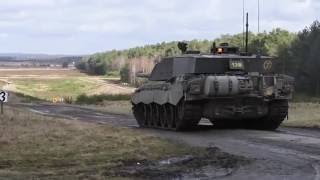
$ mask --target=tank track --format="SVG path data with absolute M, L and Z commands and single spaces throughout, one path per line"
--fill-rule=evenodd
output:
M 153 128 L 170 130 L 177 131 L 191 130 L 195 128 L 198 124 L 201 118 L 202 114 L 202 109 L 200 105 L 196 104 L 186 103 L 182 101 L 176 106 L 169 104 L 159 105 L 154 103 L 150 104 L 145 104 L 141 103 L 137 105 L 133 104 L 133 113 L 140 127 Z
M 212 124 L 213 122 L 214 127 L 219 129 L 234 128 L 242 128 L 260 130 L 275 130 L 278 128 L 288 115 L 288 100 L 276 100 L 269 103 L 269 110 L 268 114 L 264 117 L 257 119 L 245 119 L 241 120 L 223 119 L 211 119 Z
M 251 129 L 264 130 L 275 130 L 278 128 L 288 115 L 288 100 L 278 100 L 270 102 L 269 107 L 269 111 L 268 115 L 260 119 L 252 121 L 249 122 L 247 127 Z

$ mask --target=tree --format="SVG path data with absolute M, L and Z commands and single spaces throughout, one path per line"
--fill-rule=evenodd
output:
M 62 68 L 68 68 L 69 64 L 70 63 L 66 61 L 62 63 Z
M 79 62 L 75 65 L 77 69 L 84 71 L 86 70 L 87 61 L 81 61 Z
M 106 62 L 103 61 L 103 62 L 96 63 L 94 69 L 94 74 L 99 75 L 105 75 L 107 72 L 107 67 Z
M 129 66 L 127 65 L 125 66 L 120 70 L 120 75 L 122 83 L 123 82 L 129 83 L 130 78 L 129 77 L 130 75 L 129 70 Z
M 280 51 L 280 57 L 286 60 L 286 70 L 289 74 L 294 76 L 296 79 L 296 89 L 301 92 L 306 93 L 310 95 L 316 96 L 320 96 L 320 50 L 319 52 L 320 46 L 320 23 L 316 20 L 311 26 L 305 29 L 298 33 L 297 37 L 291 45 L 286 48 L 282 51 Z

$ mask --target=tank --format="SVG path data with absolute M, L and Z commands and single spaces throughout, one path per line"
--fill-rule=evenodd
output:
M 202 117 L 208 119 L 217 127 L 228 127 L 239 126 L 252 129 L 267 130 L 276 130 L 280 125 L 288 116 L 288 100 L 292 98 L 293 90 L 294 78 L 284 74 L 281 62 L 276 58 L 250 54 L 248 53 L 240 53 L 238 47 L 230 47 L 226 42 L 217 47 L 213 46 L 211 53 L 206 54 L 202 54 L 196 51 L 187 51 L 187 43 L 179 43 L 179 47 L 184 54 L 172 57 L 165 57 L 155 66 L 146 83 L 137 89 L 132 96 L 133 114 L 140 127 L 157 128 L 179 131 L 195 129 Z

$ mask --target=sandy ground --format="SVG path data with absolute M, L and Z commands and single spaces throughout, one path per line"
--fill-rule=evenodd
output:
M 142 131 L 179 142 L 183 142 L 192 146 L 203 147 L 219 147 L 222 151 L 236 155 L 239 155 L 252 160 L 250 164 L 244 164 L 239 168 L 231 173 L 227 174 L 219 179 L 263 179 L 268 180 L 272 179 L 311 180 L 320 180 L 320 130 L 316 129 L 281 128 L 277 131 L 260 131 L 236 129 L 215 129 L 209 122 L 204 120 L 196 131 L 180 133 L 167 131 L 148 129 L 139 129 Z M 45 104 L 17 104 L 14 106 L 19 106 L 44 115 L 53 116 L 57 116 L 70 119 L 102 124 L 110 124 L 122 127 L 138 128 L 134 118 L 130 115 L 120 115 L 107 113 L 85 108 L 78 106 L 57 105 Z M 217 177 L 213 172 L 217 172 L 209 166 L 205 171 L 203 179 L 209 179 Z

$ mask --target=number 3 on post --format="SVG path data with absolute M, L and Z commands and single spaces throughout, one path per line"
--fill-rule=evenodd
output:
M 0 91 L 0 101 L 1 103 L 6 102 L 8 102 L 8 93 L 4 91 Z

